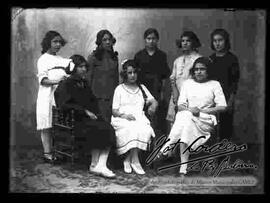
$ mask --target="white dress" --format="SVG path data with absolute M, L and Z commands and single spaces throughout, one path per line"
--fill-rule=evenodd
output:
M 176 84 L 176 86 L 179 92 L 180 92 L 181 88 L 183 82 L 188 79 L 191 78 L 190 74 L 190 70 L 193 66 L 194 61 L 198 58 L 202 56 L 196 52 L 192 52 L 191 54 L 187 55 L 183 55 L 179 57 L 175 60 L 173 65 L 172 74 L 170 75 L 170 79 L 174 80 Z M 175 104 L 173 104 L 173 100 L 172 95 L 169 102 L 169 104 L 168 111 L 166 119 L 169 121 L 173 122 L 174 121 L 176 112 L 175 113 L 174 107 L 175 109 Z
M 112 116 L 111 123 L 115 130 L 117 145 L 117 153 L 120 155 L 125 153 L 129 150 L 133 148 L 138 148 L 142 150 L 147 150 L 151 141 L 151 137 L 155 137 L 155 133 L 150 124 L 150 122 L 143 111 L 144 101 L 143 95 L 139 87 L 135 90 L 132 90 L 123 84 L 119 84 L 116 88 L 114 92 L 112 108 L 114 109 L 118 109 L 120 113 L 131 114 L 137 119 L 134 121 L 129 121 L 126 119 Z M 142 86 L 147 96 L 147 100 L 153 99 L 153 97 L 146 87 L 143 84 Z
M 216 116 L 205 113 L 200 113 L 200 117 L 196 117 L 189 111 L 186 110 L 184 111 L 177 112 L 175 120 L 170 133 L 168 137 L 171 140 L 163 147 L 162 151 L 169 145 L 177 142 L 180 138 L 180 141 L 185 143 L 189 146 L 198 138 L 201 136 L 205 136 L 205 138 L 201 138 L 192 145 L 191 149 L 196 149 L 200 145 L 204 144 L 210 137 L 211 131 L 217 123 Z M 178 100 L 178 105 L 184 105 L 187 107 L 197 107 L 200 109 L 205 109 L 216 106 L 227 106 L 224 94 L 220 84 L 218 81 L 212 80 L 202 83 L 195 82 L 193 79 L 187 79 L 183 84 L 181 89 L 181 93 Z
M 38 60 L 37 65 L 38 72 L 37 77 L 38 77 L 39 87 L 36 106 L 36 114 L 37 126 L 37 130 L 47 129 L 52 127 L 52 105 L 55 105 L 54 98 L 54 92 L 57 86 L 58 85 L 45 86 L 41 85 L 41 83 L 42 79 L 46 77 L 49 79 L 53 79 L 54 67 L 67 67 L 71 60 L 72 59 L 67 59 L 60 56 L 55 55 L 51 55 L 47 53 L 43 53 Z

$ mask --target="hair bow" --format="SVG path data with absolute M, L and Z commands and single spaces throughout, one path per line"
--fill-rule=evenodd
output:
M 128 59 L 124 59 L 121 63 L 121 65 L 122 67 L 127 60 L 128 62 Z
M 75 65 L 72 60 L 69 64 L 69 68 L 70 72 L 72 72 L 75 66 Z

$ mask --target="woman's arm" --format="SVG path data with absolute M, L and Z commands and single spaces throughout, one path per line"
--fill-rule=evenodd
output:
M 178 111 L 182 111 L 186 110 L 191 112 L 193 115 L 197 117 L 197 115 L 198 117 L 201 111 L 199 108 L 195 107 L 187 107 L 187 106 L 183 104 L 179 104 L 181 105 L 178 105 Z
M 170 82 L 172 90 L 172 95 L 173 103 L 176 104 L 177 104 L 177 101 L 179 96 L 179 92 L 176 85 L 176 71 L 177 65 L 176 67 L 176 62 L 174 62 L 171 76 L 170 77 Z
M 130 114 L 120 113 L 121 112 L 117 109 L 112 109 L 112 114 L 114 117 L 118 117 L 126 119 L 130 121 L 132 120 L 136 120 L 134 116 Z
M 155 113 L 158 106 L 158 102 L 153 98 L 147 101 L 148 109 L 148 114 L 151 115 L 149 116 L 154 115 L 154 113 Z
M 46 77 L 44 77 L 41 81 L 41 85 L 46 86 L 57 85 L 61 80 L 51 80 Z M 63 81 L 64 78 L 62 78 Z
M 174 82 L 175 83 L 171 83 L 172 93 L 172 97 L 174 105 L 175 104 L 177 104 L 177 101 L 179 96 L 179 92 L 176 86 L 176 83 Z
M 227 105 L 225 97 L 221 86 L 219 82 L 216 81 L 215 85 L 213 89 L 214 99 L 214 101 L 215 105 L 216 106 L 201 110 L 201 112 L 211 114 L 215 114 L 226 111 Z
M 226 110 L 226 106 L 215 106 L 217 107 L 212 107 L 207 109 L 203 109 L 199 111 L 202 112 L 204 113 L 216 115 L 217 113 L 224 112 Z

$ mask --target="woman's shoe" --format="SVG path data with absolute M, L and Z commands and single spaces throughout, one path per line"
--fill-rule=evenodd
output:
M 110 170 L 106 168 L 95 167 L 91 167 L 90 165 L 89 170 L 89 172 L 94 174 L 100 176 L 107 178 L 114 178 L 116 175 Z
M 95 174 L 96 175 L 100 175 L 101 173 L 99 168 L 90 166 L 89 168 L 89 172 Z
M 100 175 L 106 178 L 115 178 L 116 176 L 112 171 L 107 168 L 103 168 L 100 172 Z
M 52 163 L 51 164 L 56 162 L 57 160 L 57 158 L 51 153 L 44 153 L 43 158 L 44 162 L 48 163 Z
M 178 174 L 178 176 L 179 176 L 183 178 L 183 177 L 187 176 L 187 170 L 186 169 L 182 169 L 181 166 Z
M 132 168 L 131 167 L 130 162 L 123 161 L 125 162 L 123 162 L 124 166 L 124 172 L 130 174 L 132 172 Z
M 167 155 L 164 155 L 162 151 L 159 151 L 154 160 L 155 161 L 159 161 L 163 160 L 167 158 Z
M 140 175 L 144 175 L 145 173 L 145 172 L 140 165 L 141 164 L 136 164 L 132 163 L 130 164 L 132 168 L 135 172 L 136 173 Z

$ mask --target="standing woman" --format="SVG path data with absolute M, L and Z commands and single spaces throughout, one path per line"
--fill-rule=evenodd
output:
M 99 108 L 101 112 L 100 112 L 105 121 L 110 122 L 112 113 L 112 101 L 114 90 L 118 84 L 119 80 L 118 61 L 118 53 L 114 51 L 113 46 L 117 40 L 113 36 L 111 32 L 107 30 L 100 30 L 97 34 L 96 38 L 96 42 L 97 47 L 88 57 L 88 61 L 90 69 L 89 73 L 87 75 L 87 79 L 90 83 L 92 88 L 93 94 L 97 97 Z
M 229 34 L 226 30 L 222 29 L 215 29 L 211 34 L 211 47 L 215 52 L 210 57 L 213 63 L 214 71 L 213 73 L 214 79 L 220 82 L 223 89 L 228 106 L 226 112 L 220 113 L 220 130 L 219 134 L 221 139 L 227 138 L 228 139 L 232 138 L 233 130 L 233 123 L 234 105 L 235 95 L 237 91 L 240 75 L 240 71 L 238 59 L 230 50 L 231 46 L 230 45 L 230 38 Z
M 147 87 L 147 88 L 158 102 L 159 106 L 157 110 L 156 115 L 153 119 L 153 123 L 152 124 L 157 132 L 159 132 L 158 134 L 166 132 L 166 123 L 165 125 L 166 109 L 164 113 L 164 109 L 167 107 L 164 96 L 165 83 L 165 79 L 169 77 L 170 71 L 167 61 L 167 54 L 163 51 L 158 48 L 159 36 L 158 31 L 154 28 L 148 28 L 144 33 L 145 48 L 141 50 L 136 53 L 134 58 L 135 62 L 140 69 L 140 74 L 138 80 Z
M 191 78 L 190 71 L 192 67 L 195 60 L 201 56 L 198 52 L 198 48 L 202 45 L 201 44 L 199 39 L 194 32 L 190 31 L 186 31 L 181 35 L 180 39 L 177 39 L 176 42 L 177 47 L 182 50 L 182 55 L 175 60 L 173 66 L 172 73 L 170 77 L 172 92 L 168 110 L 167 117 L 166 119 L 169 121 L 169 126 L 172 126 L 173 123 L 175 118 L 175 113 L 176 115 L 175 109 L 180 92 L 181 87 L 183 82 L 188 79 Z
M 57 67 L 68 67 L 71 60 L 62 57 L 55 54 L 66 44 L 66 40 L 56 31 L 48 31 L 43 39 L 41 44 L 42 48 L 42 54 L 38 60 L 37 64 L 38 74 L 37 74 L 39 85 L 36 107 L 37 130 L 41 132 L 41 138 L 43 146 L 44 154 L 44 160 L 47 162 L 52 162 L 56 160 L 52 152 L 52 140 L 50 131 L 52 126 L 52 105 L 54 105 L 54 97 L 53 97 L 56 86 L 61 80 L 65 78 L 64 76 L 56 80 L 50 80 L 48 75 L 49 71 Z

